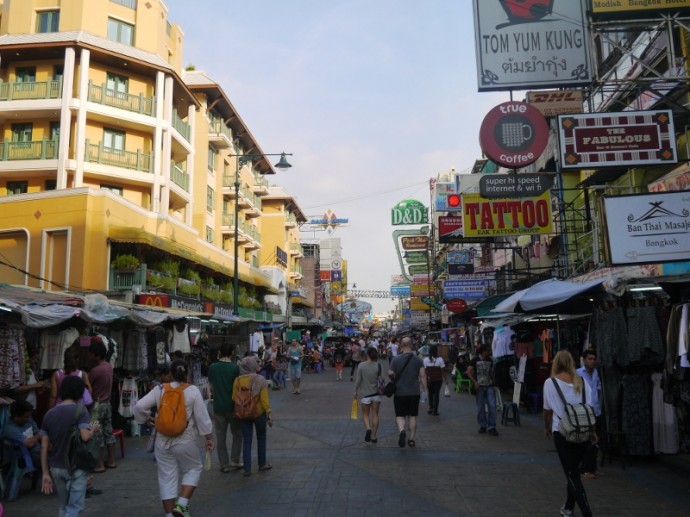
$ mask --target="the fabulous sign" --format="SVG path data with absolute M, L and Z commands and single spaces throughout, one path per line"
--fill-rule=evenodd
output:
M 416 200 L 404 200 L 393 207 L 391 214 L 391 224 L 395 226 L 404 225 L 428 224 L 427 208 L 420 202 Z
M 563 168 L 588 168 L 622 166 L 666 164 L 677 162 L 676 142 L 672 114 L 670 110 L 607 113 L 594 113 L 578 115 L 566 115 L 558 117 L 560 161 Z
M 604 198 L 605 223 L 608 236 L 608 251 L 611 264 L 620 265 L 680 261 L 690 260 L 690 191 L 608 197 Z
M 585 0 L 474 0 L 475 44 L 479 91 L 522 89 L 583 84 L 591 83 L 591 71 L 588 33 L 586 29 Z
M 486 199 L 477 194 L 463 194 L 463 231 L 465 237 L 490 237 L 514 235 L 548 234 L 553 232 L 550 192 L 546 192 L 539 196 L 517 199 L 502 199 L 498 200 Z

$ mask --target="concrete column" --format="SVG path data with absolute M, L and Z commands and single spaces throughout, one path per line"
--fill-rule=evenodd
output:
M 69 146 L 71 131 L 71 115 L 69 105 L 72 95 L 74 82 L 75 68 L 75 49 L 70 47 L 65 50 L 63 70 L 63 80 L 60 113 L 60 136 L 57 151 L 57 161 L 56 184 L 56 189 L 63 189 L 67 188 L 67 177 L 66 164 L 69 157 Z

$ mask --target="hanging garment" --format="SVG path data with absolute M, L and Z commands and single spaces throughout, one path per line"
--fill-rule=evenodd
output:
M 168 334 L 169 338 L 169 350 L 171 355 L 174 352 L 178 351 L 184 354 L 188 354 L 191 353 L 191 344 L 189 336 L 188 327 L 185 319 L 176 320 Z
M 651 425 L 652 419 L 650 403 L 650 390 L 648 377 L 644 374 L 625 374 L 622 380 L 623 397 L 622 404 L 622 429 L 625 434 L 629 454 L 635 456 L 647 456 L 651 454 L 652 434 Z
M 5 327 L 0 327 L 0 388 L 5 389 L 13 388 L 24 384 L 26 380 L 25 371 L 25 361 L 24 350 L 26 345 L 23 331 L 19 328 Z
M 63 367 L 64 351 L 71 346 L 74 341 L 79 337 L 79 332 L 75 329 L 71 327 L 62 331 L 48 330 L 42 333 L 40 338 L 41 356 L 40 368 L 47 370 L 56 370 Z
M 623 365 L 627 366 L 635 364 L 652 365 L 658 365 L 664 361 L 664 347 L 661 333 L 656 316 L 656 312 L 654 306 L 644 306 L 642 307 L 628 307 L 626 312 L 627 316 L 627 344 L 623 348 L 622 356 L 624 361 Z
M 623 337 L 627 335 L 627 325 L 622 307 L 617 306 L 607 310 L 599 308 L 594 313 L 594 320 L 592 342 L 595 346 L 598 354 L 599 364 L 602 366 L 611 366 L 615 363 L 623 366 L 625 359 L 624 353 L 625 341 Z
M 133 408 L 136 404 L 138 400 L 138 389 L 136 379 L 132 377 L 126 377 L 120 384 L 120 396 L 118 412 L 123 418 L 128 418 L 133 416 Z
M 141 363 L 140 362 L 139 343 L 141 334 L 145 331 L 138 329 L 134 329 L 129 332 L 122 356 L 122 368 L 128 371 L 133 372 L 139 371 Z
M 679 436 L 675 411 L 674 407 L 664 401 L 663 391 L 661 390 L 662 373 L 652 373 L 653 391 L 652 406 L 654 449 L 656 453 L 675 454 L 679 451 Z

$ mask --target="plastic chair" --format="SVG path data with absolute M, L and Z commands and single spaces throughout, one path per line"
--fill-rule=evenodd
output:
M 460 392 L 463 386 L 466 386 L 467 392 L 471 394 L 471 392 L 473 385 L 473 381 L 468 378 L 464 378 L 461 373 L 458 372 L 456 376 L 456 382 L 455 391 Z
M 119 439 L 121 458 L 125 459 L 124 437 L 124 430 L 122 429 L 113 429 L 113 436 Z
M 519 408 L 517 404 L 513 402 L 509 402 L 503 406 L 502 419 L 502 424 L 507 426 L 509 422 L 511 422 L 518 426 L 521 426 L 520 419 Z
M 3 456 L 2 461 L 2 482 L 3 486 L 2 495 L 3 499 L 10 501 L 16 500 L 20 492 L 22 481 L 27 474 L 32 474 L 32 481 L 31 486 L 32 490 L 36 488 L 38 481 L 39 471 L 34 465 L 29 451 L 23 443 L 12 439 L 5 438 L 2 443 L 2 452 Z

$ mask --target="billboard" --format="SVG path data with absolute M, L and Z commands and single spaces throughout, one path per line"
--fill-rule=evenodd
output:
M 690 10 L 690 0 L 650 0 L 634 2 L 628 1 L 624 2 L 608 0 L 591 0 L 591 12 L 593 18 L 602 17 L 610 18 L 613 16 L 618 19 L 646 17 L 650 15 L 659 15 L 658 10 L 672 9 L 675 11 L 685 11 Z
M 438 228 L 439 236 L 439 243 L 458 243 L 462 242 L 462 217 L 458 216 L 440 216 Z
M 579 90 L 550 90 L 548 91 L 533 91 L 527 92 L 527 102 L 541 112 L 544 117 L 555 117 L 562 114 L 578 114 L 583 113 L 583 93 Z
M 428 224 L 428 215 L 426 207 L 420 201 L 414 200 L 404 200 L 394 206 L 391 212 L 391 224 L 395 226 L 398 225 L 405 225 Z
M 555 87 L 590 84 L 592 78 L 589 47 L 589 36 L 586 29 L 585 2 L 569 0 L 473 0 L 475 29 L 475 44 L 478 86 L 478 91 L 507 90 L 521 90 L 538 87 Z
M 444 298 L 449 299 L 457 298 L 467 300 L 481 300 L 487 296 L 488 283 L 483 280 L 448 280 L 443 282 Z
M 522 235 L 545 234 L 553 233 L 553 226 L 550 193 L 545 192 L 539 196 L 517 199 L 486 199 L 477 194 L 463 194 L 463 230 L 465 237 L 491 237 L 511 235 Z
M 562 168 L 590 168 L 620 166 L 668 164 L 677 162 L 677 155 L 673 119 L 670 110 L 607 113 L 598 113 L 575 115 L 563 115 L 558 117 L 560 159 Z
M 681 261 L 690 260 L 690 191 L 607 197 L 603 199 L 609 256 L 612 265 L 621 265 Z

